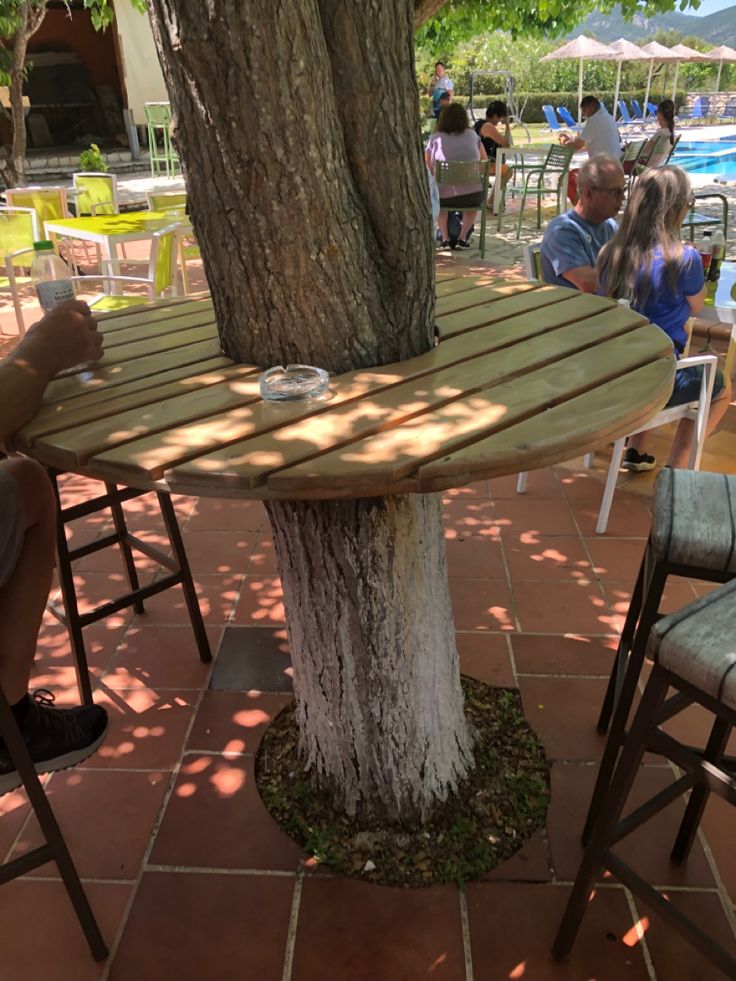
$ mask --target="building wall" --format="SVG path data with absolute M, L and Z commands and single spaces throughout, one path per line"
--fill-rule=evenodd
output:
M 144 102 L 168 101 L 168 95 L 161 70 L 148 17 L 138 12 L 132 5 L 131 0 L 114 0 L 115 16 L 114 28 L 117 32 L 123 81 L 127 107 L 131 110 L 135 124 L 145 124 Z
M 28 46 L 28 60 L 33 62 L 33 52 L 74 52 L 87 70 L 91 86 L 109 85 L 120 95 L 120 83 L 112 31 L 96 32 L 92 26 L 89 11 L 73 8 L 69 12 L 64 8 L 59 9 L 49 8 L 38 32 L 31 39 Z

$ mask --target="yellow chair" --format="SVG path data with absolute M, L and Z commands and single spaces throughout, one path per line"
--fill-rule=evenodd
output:
M 45 222 L 59 220 L 71 217 L 68 208 L 66 187 L 28 186 L 5 190 L 5 197 L 8 205 L 12 208 L 31 208 L 35 210 L 39 223 L 39 227 L 43 227 Z
M 115 174 L 92 172 L 78 172 L 73 175 L 73 192 L 75 199 L 77 217 L 90 216 L 110 215 L 119 213 L 117 178 Z
M 161 191 L 146 194 L 148 206 L 150 210 L 182 214 L 186 214 L 187 196 L 186 191 Z M 182 278 L 184 293 L 189 295 L 191 286 L 187 265 L 188 261 L 201 259 L 201 251 L 192 232 L 188 231 L 178 237 L 179 260 Z
M 86 301 L 92 309 L 102 311 L 112 311 L 146 303 L 169 296 L 177 296 L 176 269 L 179 237 L 184 229 L 180 223 L 172 223 L 153 234 L 149 260 L 104 260 L 102 273 L 89 276 L 73 276 L 72 281 L 78 294 L 80 285 L 88 286 L 91 280 L 102 280 L 106 292 Z M 119 269 L 123 261 L 128 265 L 140 265 L 146 268 L 147 276 L 120 275 Z M 120 284 L 127 284 L 145 287 L 145 291 L 135 294 L 113 294 L 109 291 Z
M 19 335 L 24 335 L 25 327 L 19 293 L 19 287 L 31 285 L 31 280 L 29 275 L 18 275 L 17 270 L 30 269 L 34 252 L 33 243 L 39 239 L 38 219 L 35 209 L 18 207 L 0 207 L 0 247 L 5 267 L 5 276 L 0 277 L 0 289 L 10 289 Z

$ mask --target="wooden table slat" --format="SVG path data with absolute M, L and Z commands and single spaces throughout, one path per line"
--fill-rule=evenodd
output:
M 60 377 L 52 381 L 47 387 L 42 405 L 54 404 L 63 399 L 83 398 L 89 393 L 100 391 L 109 391 L 130 381 L 154 376 L 159 373 L 222 356 L 219 338 L 214 337 L 207 340 L 180 348 L 175 348 L 147 357 L 140 357 L 130 362 L 112 363 L 105 361 L 96 369 L 92 378 L 86 378 L 86 373 L 81 371 Z
M 625 433 L 634 432 L 662 408 L 672 391 L 672 366 L 666 360 L 658 359 L 608 383 L 604 389 L 593 389 L 567 402 L 551 408 L 541 415 L 526 420 L 478 442 L 422 466 L 416 474 L 418 491 L 432 492 L 495 476 L 544 467 L 565 459 L 571 459 Z M 630 412 L 613 419 L 611 415 L 612 400 L 630 401 Z M 578 425 L 573 429 L 570 425 L 570 413 L 574 414 Z
M 153 302 L 142 307 L 95 313 L 95 317 L 101 330 L 106 333 L 143 323 L 160 323 L 211 306 L 208 293 L 196 298 L 185 297 Z
M 157 403 L 179 396 L 185 397 L 209 386 L 252 375 L 257 370 L 251 366 L 234 365 L 228 359 L 221 357 L 210 361 L 166 372 L 100 393 L 100 398 L 94 402 L 89 398 L 70 400 L 44 407 L 18 435 L 25 447 L 33 446 L 40 439 L 68 430 L 74 433 L 84 432 L 84 428 L 116 415 L 115 425 L 127 424 L 136 417 L 129 415 L 131 410 L 149 405 L 151 401 L 151 391 L 155 390 Z M 128 422 L 118 417 L 126 413 Z
M 344 376 L 335 386 L 332 401 L 310 408 L 303 403 L 279 407 L 257 402 L 249 409 L 241 408 L 235 416 L 220 416 L 168 431 L 166 449 L 153 437 L 130 440 L 130 420 L 107 419 L 104 424 L 113 434 L 104 453 L 98 442 L 82 447 L 76 431 L 71 434 L 77 463 L 86 461 L 94 452 L 97 465 L 135 473 L 147 480 L 160 478 L 165 471 L 228 442 L 260 438 L 254 449 L 257 459 L 270 460 L 279 454 L 284 441 L 295 440 L 291 453 L 301 446 L 300 426 L 344 444 L 385 426 L 397 426 L 403 419 L 516 373 L 523 374 L 542 364 L 593 345 L 605 337 L 619 338 L 623 332 L 639 327 L 643 320 L 637 315 L 615 305 L 593 321 L 577 322 L 550 332 L 537 342 L 533 357 L 521 341 L 506 349 L 502 358 L 495 352 L 445 366 L 440 361 L 453 346 L 449 344 L 412 361 L 390 366 L 392 373 L 368 396 L 366 385 L 376 385 L 371 373 L 358 373 L 364 383 L 356 390 L 344 388 L 343 381 L 354 386 L 357 374 Z M 436 367 L 434 371 L 411 377 L 401 385 L 402 375 L 423 365 Z M 57 451 L 66 444 L 64 432 L 52 438 Z M 330 417 L 326 424 L 316 420 L 318 414 Z M 104 426 L 94 430 L 101 441 Z M 356 409 L 349 404 L 362 394 Z M 39 442 L 36 449 L 44 453 L 44 446 Z M 322 444 L 322 450 L 330 450 L 329 444 Z
M 486 286 L 504 285 L 507 281 L 507 277 L 502 277 L 496 274 L 483 277 L 464 277 L 445 280 L 436 284 L 436 296 L 439 298 L 472 289 L 479 285 Z
M 373 395 L 370 400 L 364 399 L 356 406 L 338 406 L 322 421 L 314 419 L 295 422 L 275 433 L 250 436 L 247 440 L 216 450 L 213 454 L 180 462 L 172 461 L 172 470 L 191 479 L 198 473 L 205 480 L 213 473 L 250 487 L 255 487 L 276 467 L 294 465 L 318 452 L 327 453 L 386 429 L 407 425 L 407 420 L 473 392 L 494 393 L 493 385 L 515 375 L 521 379 L 515 383 L 518 394 L 528 382 L 529 374 L 546 364 L 577 353 L 607 337 L 625 343 L 622 334 L 627 330 L 639 330 L 642 320 L 633 314 L 628 321 L 619 308 L 597 322 L 589 321 L 571 325 L 548 336 L 546 349 L 536 344 L 533 354 L 521 343 L 503 352 L 503 359 L 493 353 Z
M 614 304 L 601 297 L 590 295 L 581 296 L 579 304 L 565 289 L 558 292 L 556 287 L 549 287 L 555 293 L 548 293 L 546 288 L 529 291 L 521 291 L 517 294 L 504 297 L 443 316 L 439 316 L 436 321 L 440 336 L 443 341 L 462 333 L 502 321 L 513 316 L 529 314 L 534 317 L 529 321 L 532 326 L 542 317 L 542 324 L 548 316 L 558 316 L 554 307 L 561 306 L 569 309 L 568 320 L 576 320 L 609 308 Z
M 173 347 L 177 342 L 176 335 L 187 329 L 215 324 L 214 311 L 200 308 L 199 310 L 178 317 L 137 326 L 133 325 L 108 332 L 103 331 L 105 352 L 109 352 L 113 348 L 144 340 L 150 337 L 162 337 L 166 336 L 170 338 L 169 345 Z
M 344 487 L 364 485 L 367 471 L 379 483 L 387 485 L 413 474 L 429 461 L 435 460 L 528 418 L 536 417 L 540 426 L 539 407 L 563 404 L 584 393 L 622 376 L 628 376 L 648 356 L 654 361 L 660 361 L 671 344 L 663 333 L 661 344 L 654 343 L 646 328 L 573 354 L 523 376 L 479 391 L 472 396 L 453 401 L 434 412 L 423 413 L 403 424 L 270 476 L 267 485 L 281 491 L 308 490 L 318 493 L 320 488 L 330 485 Z
M 540 285 L 535 283 L 504 283 L 499 285 L 479 286 L 439 298 L 436 305 L 436 316 L 440 317 L 472 307 L 542 289 L 551 299 L 559 290 L 562 296 L 565 291 L 562 287 Z

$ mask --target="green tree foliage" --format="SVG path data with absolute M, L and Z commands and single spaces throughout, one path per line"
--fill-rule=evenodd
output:
M 4 179 L 11 186 L 25 181 L 24 167 L 26 148 L 26 130 L 22 99 L 23 81 L 30 67 L 26 61 L 26 51 L 29 40 L 42 24 L 49 0 L 0 0 L 0 77 L 0 84 L 9 86 L 11 107 L 10 116 L 13 132 L 11 148 L 3 148 L 0 165 Z M 92 23 L 96 30 L 103 30 L 110 25 L 114 17 L 113 8 L 109 0 L 83 0 L 84 9 L 89 10 Z M 132 0 L 133 5 L 143 13 L 147 10 L 146 0 Z
M 604 12 L 613 8 L 618 0 L 516 0 L 510 3 L 503 0 L 447 0 L 431 18 L 419 28 L 415 36 L 419 46 L 431 46 L 440 51 L 451 51 L 460 42 L 478 34 L 493 30 L 509 31 L 513 36 L 526 35 L 557 37 L 573 29 L 594 9 Z M 643 3 L 638 0 L 620 0 L 621 9 L 626 17 L 641 12 L 650 15 L 676 9 L 698 8 L 700 0 L 653 0 Z

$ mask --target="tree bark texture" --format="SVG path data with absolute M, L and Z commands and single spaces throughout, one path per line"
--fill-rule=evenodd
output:
M 26 184 L 25 161 L 27 147 L 27 136 L 25 115 L 23 105 L 23 86 L 25 62 L 28 42 L 41 25 L 46 13 L 46 4 L 39 5 L 23 2 L 18 9 L 19 25 L 11 40 L 11 59 L 9 92 L 13 135 L 10 152 L 3 162 L 3 176 L 7 185 L 11 187 Z
M 305 361 L 338 372 L 401 360 L 426 352 L 433 343 L 434 296 L 430 207 L 419 130 L 419 112 L 412 43 L 413 7 L 411 0 L 344 2 L 340 0 L 210 0 L 204 5 L 185 0 L 151 0 L 154 32 L 174 112 L 174 128 L 188 190 L 190 214 L 200 244 L 225 352 L 236 360 L 265 366 Z
M 414 823 L 428 818 L 438 801 L 444 801 L 469 768 L 472 742 L 465 721 L 449 595 L 439 496 L 410 496 L 326 502 L 268 502 L 286 608 L 300 735 L 300 753 L 306 765 L 337 806 L 364 822 Z
M 428 20 L 432 17 L 446 4 L 447 0 L 414 0 L 414 13 L 413 17 L 414 29 L 417 30 Z

